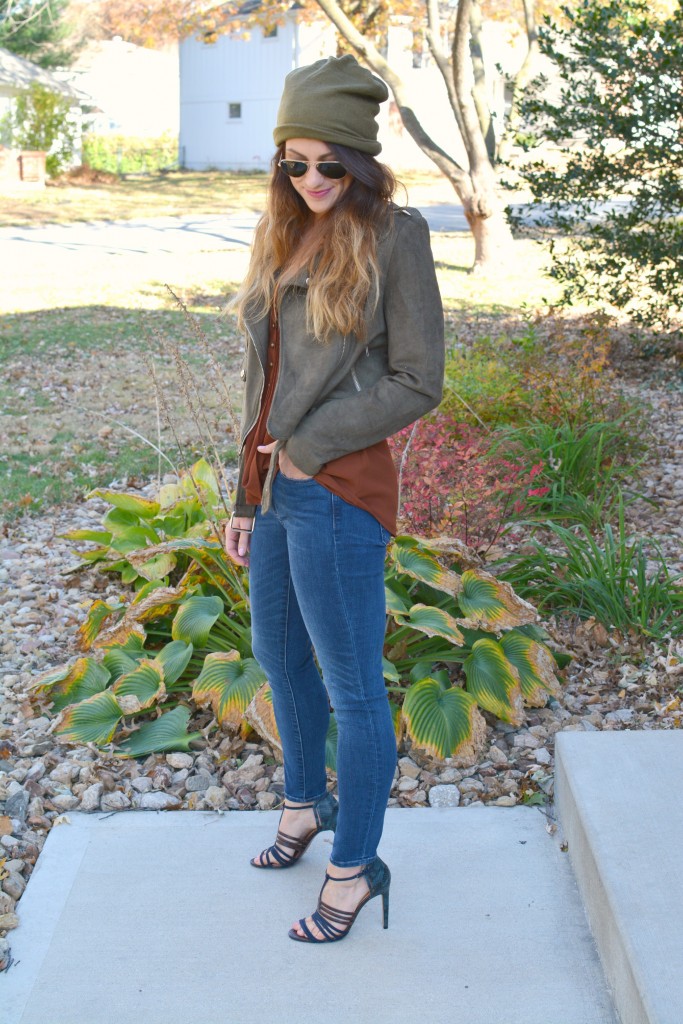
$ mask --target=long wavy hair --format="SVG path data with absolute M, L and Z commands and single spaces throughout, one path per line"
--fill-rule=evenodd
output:
M 367 315 L 376 309 L 379 298 L 378 240 L 391 224 L 394 208 L 392 201 L 398 184 L 390 169 L 370 155 L 341 145 L 329 144 L 329 149 L 352 177 L 350 185 L 324 217 L 316 219 L 278 164 L 285 151 L 285 145 L 279 147 L 273 158 L 266 210 L 256 228 L 248 272 L 231 305 L 237 310 L 239 326 L 243 329 L 245 317 L 257 319 L 267 315 L 278 295 L 278 287 L 305 265 L 310 271 L 306 310 L 307 330 L 320 342 L 328 342 L 333 330 L 345 335 L 353 333 L 361 340 L 365 340 Z

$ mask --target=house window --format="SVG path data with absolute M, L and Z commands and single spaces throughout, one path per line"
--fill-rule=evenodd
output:
M 228 103 L 228 118 L 231 120 L 236 120 L 241 119 L 242 114 L 241 103 Z
M 263 39 L 273 39 L 277 38 L 278 34 L 278 24 L 273 25 L 273 26 L 263 29 Z

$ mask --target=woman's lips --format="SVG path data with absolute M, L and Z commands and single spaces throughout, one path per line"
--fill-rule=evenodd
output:
M 319 199 L 327 196 L 332 190 L 329 187 L 328 189 L 318 190 L 308 190 L 308 194 L 313 198 Z

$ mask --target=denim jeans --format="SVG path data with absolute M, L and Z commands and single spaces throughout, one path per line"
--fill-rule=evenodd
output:
M 250 591 L 254 655 L 267 675 L 272 689 L 274 710 L 283 748 L 286 798 L 296 802 L 314 801 L 326 793 L 325 746 L 331 701 L 338 727 L 337 765 L 339 813 L 331 860 L 337 866 L 359 866 L 368 863 L 376 854 L 397 757 L 396 740 L 382 671 L 382 655 L 385 626 L 384 560 L 389 533 L 371 514 L 344 501 L 314 480 L 295 480 L 278 473 L 274 480 L 271 506 L 265 515 L 258 507 L 250 552 Z M 313 648 L 324 677 L 324 685 L 314 659 Z

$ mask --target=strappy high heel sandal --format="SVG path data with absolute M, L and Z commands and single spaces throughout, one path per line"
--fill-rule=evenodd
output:
M 364 905 L 378 895 L 382 896 L 383 928 L 388 929 L 389 893 L 391 875 L 388 867 L 378 856 L 357 874 L 343 878 L 334 878 L 326 872 L 317 907 L 311 918 L 323 937 L 319 938 L 313 934 L 307 925 L 305 919 L 300 919 L 299 924 L 306 935 L 301 935 L 293 928 L 289 930 L 289 937 L 296 941 L 318 943 L 340 941 L 348 934 L 358 914 Z M 323 891 L 328 882 L 345 881 L 365 877 L 368 883 L 369 891 L 361 900 L 354 911 L 343 911 L 329 905 L 322 900 Z
M 328 792 L 319 800 L 296 806 L 285 804 L 283 809 L 296 810 L 313 809 L 317 826 L 300 837 L 289 836 L 278 828 L 275 843 L 249 862 L 257 868 L 274 868 L 279 870 L 290 867 L 300 859 L 314 838 L 319 832 L 336 829 L 338 810 L 337 800 Z

